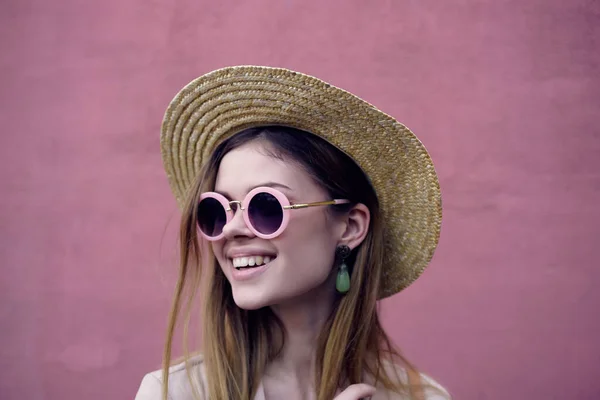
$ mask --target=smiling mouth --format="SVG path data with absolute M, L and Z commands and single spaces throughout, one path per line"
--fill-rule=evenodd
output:
M 244 257 L 236 257 L 231 260 L 233 265 L 237 270 L 241 270 L 253 268 L 265 265 L 272 261 L 277 257 L 271 256 L 246 256 Z

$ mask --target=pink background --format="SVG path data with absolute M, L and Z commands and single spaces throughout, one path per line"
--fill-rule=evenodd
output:
M 0 399 L 132 399 L 145 372 L 158 368 L 175 267 L 175 232 L 179 214 L 162 170 L 157 138 L 163 111 L 176 92 L 190 80 L 213 69 L 231 64 L 262 64 L 287 67 L 320 77 L 359 95 L 408 125 L 424 141 L 437 165 L 443 190 L 445 216 L 440 247 L 430 268 L 414 286 L 382 304 L 385 323 L 394 339 L 409 357 L 448 388 L 456 399 L 600 399 L 600 296 L 596 250 L 600 237 L 600 130 L 598 122 L 600 99 L 600 2 L 587 0 L 538 0 L 236 1 L 160 0 L 48 1 L 2 0 L 0 7 L 0 164 L 0 363 Z

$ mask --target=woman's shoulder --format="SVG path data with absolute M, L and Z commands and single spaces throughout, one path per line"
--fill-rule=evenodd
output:
M 204 361 L 202 355 L 198 355 L 187 359 L 189 360 L 174 365 L 169 368 L 168 397 L 169 400 L 194 400 L 194 390 L 200 395 L 200 398 L 206 398 L 204 388 L 204 379 L 205 375 L 204 368 Z M 162 400 L 163 380 L 162 368 L 155 371 L 147 373 L 143 378 L 137 393 L 135 400 Z M 188 369 L 190 372 L 189 377 L 188 375 Z
M 413 372 L 402 366 L 389 362 L 384 362 L 383 365 L 389 377 L 396 377 L 405 385 L 413 385 L 420 386 L 420 394 L 415 398 L 426 400 L 450 400 L 451 397 L 448 391 L 440 384 L 431 377 L 421 372 Z M 406 398 L 402 395 L 390 392 L 377 385 L 380 390 L 378 395 L 373 396 L 373 400 L 401 400 Z
M 426 374 L 420 373 L 420 378 L 424 385 L 424 398 L 427 400 L 450 400 L 451 397 L 448 391 L 440 384 Z

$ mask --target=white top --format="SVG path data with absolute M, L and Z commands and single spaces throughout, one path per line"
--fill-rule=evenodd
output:
M 193 389 L 186 372 L 185 362 L 177 365 L 170 367 L 169 376 L 169 400 L 196 400 Z M 162 400 L 162 370 L 157 370 L 144 376 L 137 394 L 134 400 Z M 207 399 L 207 393 L 203 390 L 202 386 L 205 379 L 205 368 L 202 355 L 193 358 L 189 360 L 191 375 L 200 379 L 196 388 L 202 399 Z M 428 376 L 421 374 L 421 379 L 427 384 L 431 385 L 434 389 L 426 389 L 424 392 L 426 400 L 448 400 L 452 397 L 440 385 Z M 263 386 L 261 383 L 253 400 L 266 400 Z M 393 396 L 389 400 L 400 400 L 402 397 Z M 404 376 L 406 380 L 406 373 L 404 372 Z

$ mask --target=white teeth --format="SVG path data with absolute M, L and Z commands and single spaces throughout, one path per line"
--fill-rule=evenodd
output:
M 273 259 L 269 256 L 250 256 L 248 257 L 237 257 L 232 259 L 232 263 L 235 268 L 245 267 L 249 266 L 251 267 L 269 263 Z

